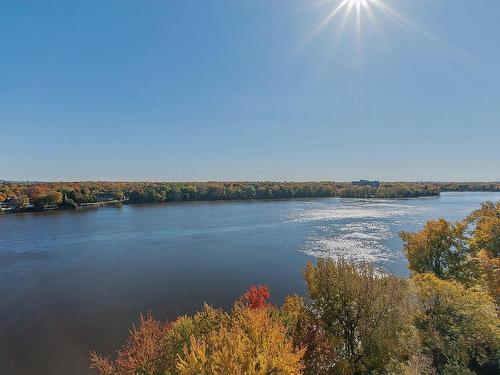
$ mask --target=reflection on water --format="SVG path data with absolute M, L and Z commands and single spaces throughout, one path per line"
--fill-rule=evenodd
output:
M 461 219 L 483 201 L 500 199 L 500 193 L 449 193 L 437 198 L 405 200 L 376 200 L 332 199 L 195 203 L 124 206 L 116 208 L 10 215 L 0 216 L 0 374 L 88 374 L 88 354 L 91 349 L 110 354 L 126 337 L 128 328 L 141 312 L 151 310 L 160 319 L 172 319 L 181 314 L 192 313 L 205 302 L 227 308 L 249 284 L 265 283 L 270 286 L 273 302 L 280 302 L 286 294 L 306 292 L 300 272 L 308 260 L 318 256 L 335 257 L 341 256 L 370 260 L 392 272 L 407 275 L 406 264 L 398 235 L 401 230 L 417 230 L 429 218 L 444 217 L 453 220 Z
M 315 229 L 314 233 L 307 237 L 306 242 L 303 247 L 303 251 L 307 254 L 316 257 L 326 257 L 335 258 L 340 257 L 373 262 L 382 262 L 387 261 L 394 257 L 394 254 L 388 246 L 384 245 L 383 241 L 391 238 L 395 234 L 390 231 L 390 225 L 382 222 L 369 222 L 361 223 L 333 224 L 329 226 L 321 226 Z
M 401 249 L 389 246 L 391 241 L 397 241 L 399 232 L 410 225 L 424 222 L 429 215 L 435 211 L 435 207 L 426 205 L 430 203 L 421 198 L 416 205 L 414 200 L 368 200 L 338 199 L 336 204 L 313 203 L 313 207 L 295 209 L 291 215 L 291 220 L 298 222 L 312 222 L 316 223 L 307 237 L 302 249 L 306 254 L 316 257 L 329 257 L 334 258 L 341 257 L 380 263 L 390 269 L 389 261 L 401 262 Z

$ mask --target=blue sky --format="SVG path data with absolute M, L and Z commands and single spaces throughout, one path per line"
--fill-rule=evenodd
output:
M 500 22 L 500 2 L 488 0 L 385 0 L 384 3 L 408 19 L 411 25 L 388 15 L 372 5 L 373 22 L 361 8 L 359 45 L 354 11 L 348 18 L 341 34 L 342 13 L 310 38 L 306 38 L 340 1 L 330 0 L 168 0 L 0 1 L 0 179 L 73 180 L 347 180 L 365 178 L 388 180 L 500 180 Z

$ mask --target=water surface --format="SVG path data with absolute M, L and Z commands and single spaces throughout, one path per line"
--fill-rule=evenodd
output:
M 150 310 L 160 319 L 169 319 L 198 310 L 204 301 L 227 308 L 249 284 L 265 283 L 270 286 L 273 301 L 280 303 L 286 294 L 305 292 L 301 272 L 307 261 L 319 256 L 345 256 L 372 261 L 392 272 L 406 276 L 407 270 L 398 234 L 402 230 L 417 230 L 430 218 L 444 217 L 451 220 L 459 220 L 486 200 L 500 200 L 500 193 L 444 193 L 440 197 L 402 200 L 321 199 L 268 201 L 208 202 L 148 205 L 129 205 L 123 207 L 8 215 L 0 216 L 0 374 L 25 374 L 49 375 L 60 374 L 88 374 L 88 353 L 92 349 L 108 354 L 125 340 L 129 326 L 141 313 Z

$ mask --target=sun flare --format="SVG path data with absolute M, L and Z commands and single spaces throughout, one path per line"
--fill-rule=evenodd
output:
M 334 7 L 327 11 L 325 16 L 306 38 L 306 41 L 310 39 L 320 32 L 329 25 L 335 23 L 336 19 L 341 18 L 340 25 L 336 30 L 340 35 L 349 19 L 354 15 L 358 37 L 359 40 L 361 29 L 361 23 L 362 13 L 367 15 L 370 20 L 375 21 L 372 13 L 371 6 L 380 7 L 384 6 L 381 0 L 327 0 L 324 4 L 330 4 Z
M 349 7 L 353 7 L 357 8 L 366 7 L 368 6 L 368 0 L 348 0 L 347 2 Z
M 462 52 L 413 22 L 408 18 L 389 5 L 386 0 L 321 0 L 319 5 L 328 7 L 320 21 L 301 43 L 303 45 L 328 28 L 335 36 L 336 42 L 343 35 L 344 31 L 349 24 L 353 26 L 357 46 L 358 62 L 361 58 L 362 35 L 367 30 L 374 27 L 377 29 L 387 21 L 405 34 L 410 36 L 429 47 L 432 47 L 441 53 L 445 53 L 461 60 L 474 61 Z M 377 18 L 384 18 L 384 23 L 379 22 Z

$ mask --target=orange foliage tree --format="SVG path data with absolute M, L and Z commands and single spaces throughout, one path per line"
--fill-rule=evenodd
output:
M 119 350 L 114 360 L 91 352 L 91 366 L 99 371 L 100 375 L 214 375 L 237 374 L 262 375 L 269 374 L 296 375 L 301 374 L 303 366 L 301 361 L 304 353 L 302 349 L 295 347 L 279 312 L 278 308 L 267 303 L 270 293 L 266 286 L 250 287 L 235 304 L 230 313 L 205 305 L 203 309 L 192 317 L 182 317 L 169 324 L 162 323 L 156 320 L 149 314 L 141 317 L 138 327 L 133 326 L 128 340 L 124 347 Z

